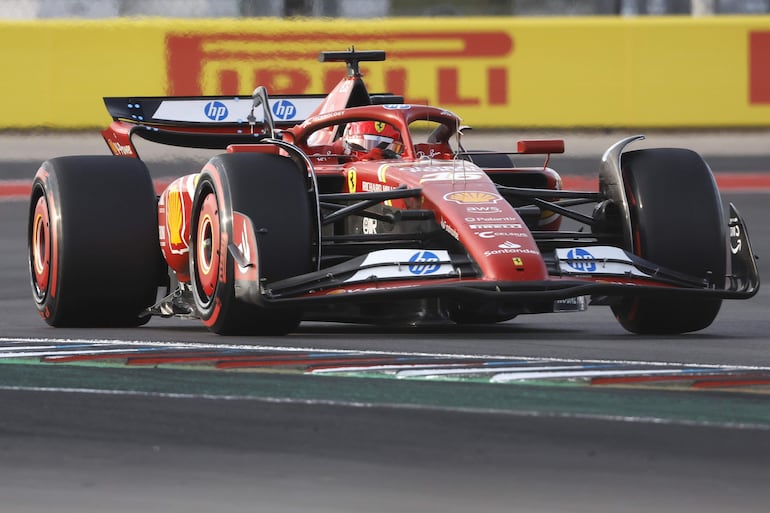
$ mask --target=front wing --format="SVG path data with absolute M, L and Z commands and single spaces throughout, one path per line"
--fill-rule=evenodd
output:
M 725 286 L 720 288 L 705 280 L 668 269 L 613 246 L 576 246 L 558 249 L 543 255 L 551 278 L 540 281 L 490 281 L 474 275 L 472 262 L 466 255 L 452 255 L 443 250 L 428 251 L 436 258 L 429 263 L 436 269 L 429 277 L 419 273 L 408 273 L 416 264 L 415 254 L 422 256 L 429 250 L 380 250 L 319 271 L 263 285 L 259 294 L 261 304 L 268 305 L 335 303 L 408 299 L 444 299 L 462 301 L 497 301 L 541 304 L 545 301 L 559 301 L 589 295 L 598 301 L 603 297 L 642 296 L 656 295 L 670 297 L 706 296 L 725 299 L 748 299 L 759 291 L 759 275 L 745 223 L 735 207 L 730 204 L 730 272 L 725 278 Z

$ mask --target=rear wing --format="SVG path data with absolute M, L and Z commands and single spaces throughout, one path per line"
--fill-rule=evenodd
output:
M 195 97 L 104 97 L 104 103 L 114 121 L 122 121 L 137 124 L 158 125 L 177 128 L 181 126 L 203 129 L 209 127 L 218 130 L 226 128 L 242 129 L 249 126 L 249 117 L 252 113 L 253 98 L 249 96 L 199 96 Z M 277 126 L 290 127 L 302 122 L 324 101 L 325 95 L 276 95 L 269 98 L 269 106 Z M 261 109 L 253 109 L 254 123 L 262 127 L 265 118 Z
M 231 127 L 235 131 L 249 127 L 249 116 L 253 115 L 255 124 L 261 128 L 264 123 L 264 113 L 261 108 L 252 110 L 253 98 L 245 96 L 159 97 L 104 97 L 104 103 L 113 120 L 137 124 L 166 127 L 177 130 L 182 127 L 201 129 L 211 128 L 218 132 Z M 326 95 L 277 95 L 269 97 L 269 105 L 276 127 L 287 128 L 301 123 L 307 119 L 325 99 Z M 395 104 L 404 102 L 404 97 L 388 93 L 370 94 L 370 104 Z
M 264 109 L 254 107 L 254 97 L 238 96 L 159 97 L 105 97 L 104 102 L 114 122 L 101 133 L 112 154 L 140 158 L 132 139 L 133 135 L 161 144 L 191 148 L 224 149 L 231 144 L 252 144 L 270 135 L 266 131 L 271 120 L 274 128 L 286 129 L 296 125 L 308 118 L 325 99 L 326 95 L 298 95 L 294 96 L 274 96 L 267 99 L 273 119 L 266 122 Z M 404 102 L 403 97 L 387 93 L 370 95 L 370 104 L 395 104 Z

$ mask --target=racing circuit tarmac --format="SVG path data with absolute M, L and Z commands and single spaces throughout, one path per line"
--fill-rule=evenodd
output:
M 770 500 L 770 289 L 766 285 L 752 301 L 726 302 L 712 327 L 681 337 L 642 337 L 626 334 L 604 307 L 585 312 L 524 317 L 494 326 L 404 328 L 304 323 L 296 334 L 278 338 L 223 338 L 209 333 L 196 321 L 156 319 L 138 330 L 49 329 L 34 312 L 26 272 L 26 202 L 6 196 L 0 203 L 0 512 L 167 512 L 171 511 L 362 512 L 764 512 Z M 766 221 L 770 188 L 770 132 L 733 134 L 656 134 L 647 141 L 651 146 L 687 146 L 702 152 L 725 185 L 724 200 L 734 202 L 746 220 L 764 281 L 770 277 L 763 262 L 770 254 L 770 227 Z M 39 162 L 55 155 L 107 152 L 97 134 L 61 135 L 0 134 L 0 195 L 31 180 Z M 597 133 L 566 135 L 567 155 L 553 158 L 551 167 L 584 178 L 604 149 L 622 135 Z M 166 155 L 147 153 L 156 179 L 179 173 L 184 165 Z M 536 380 L 492 380 L 489 376 L 511 375 L 521 366 L 540 369 Z M 637 372 L 677 377 L 651 383 L 633 379 Z M 451 376 L 452 365 L 476 369 L 470 376 Z M 397 367 L 398 377 L 374 370 L 373 364 Z M 505 139 L 497 135 L 482 139 L 493 150 Z M 582 372 L 566 382 L 559 372 Z

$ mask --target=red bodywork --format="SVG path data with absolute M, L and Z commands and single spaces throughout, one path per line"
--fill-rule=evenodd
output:
M 409 126 L 416 122 L 429 122 L 447 127 L 447 135 L 455 134 L 461 123 L 460 118 L 450 111 L 430 106 L 395 104 L 345 108 L 361 80 L 359 76 L 348 76 L 341 81 L 309 118 L 281 133 L 283 140 L 296 145 L 310 157 L 320 182 L 329 176 L 343 177 L 345 186 L 337 192 L 368 192 L 393 190 L 399 187 L 423 189 L 421 200 L 392 200 L 393 208 L 433 210 L 440 227 L 464 245 L 478 266 L 483 280 L 523 281 L 544 280 L 548 274 L 537 246 L 526 224 L 514 208 L 498 194 L 496 186 L 488 173 L 535 173 L 542 176 L 544 188 L 560 189 L 560 176 L 551 168 L 500 168 L 486 171 L 469 161 L 456 159 L 449 139 L 438 142 L 415 142 Z M 161 247 L 166 260 L 181 282 L 189 282 L 188 241 L 196 174 L 177 179 L 161 194 L 159 202 L 159 222 Z M 359 120 L 373 120 L 388 123 L 402 134 L 404 149 L 400 159 L 360 160 L 344 155 L 340 126 Z M 120 120 L 114 122 L 102 134 L 114 155 L 139 157 L 129 135 L 136 123 Z M 563 153 L 565 144 L 560 140 L 519 141 L 519 153 L 538 154 Z M 227 152 L 258 152 L 279 153 L 275 146 L 245 144 L 228 145 Z M 546 212 L 538 229 L 559 230 L 562 217 Z M 205 133 L 238 133 L 231 127 L 213 128 L 198 129 Z M 180 132 L 194 131 L 190 126 L 179 127 Z M 175 130 L 174 126 L 162 126 L 167 130 Z
M 307 286 L 260 284 L 257 241 L 251 220 L 234 211 L 231 231 L 222 235 L 220 251 L 233 253 L 238 263 L 233 272 L 236 282 L 252 284 L 241 298 L 262 305 L 295 300 L 315 312 L 311 318 L 388 321 L 383 307 L 396 297 L 416 300 L 407 308 L 429 312 L 426 302 L 440 296 L 450 301 L 454 312 L 487 313 L 473 320 L 502 320 L 518 314 L 584 308 L 577 299 L 614 293 L 630 295 L 646 289 L 685 289 L 708 293 L 712 287 L 662 272 L 635 259 L 630 220 L 622 217 L 625 199 L 618 158 L 629 138 L 607 151 L 601 192 L 561 191 L 561 177 L 547 165 L 552 154 L 565 152 L 562 140 L 520 140 L 514 153 L 467 152 L 461 145 L 462 125 L 459 116 L 439 107 L 403 104 L 396 96 L 368 94 L 353 56 L 348 61 L 348 73 L 326 97 L 271 98 L 273 113 L 296 112 L 294 102 L 315 100 L 315 107 L 296 121 L 272 118 L 265 95 L 263 120 L 255 117 L 258 99 L 216 97 L 105 99 L 115 121 L 102 133 L 113 155 L 139 158 L 131 136 L 178 145 L 218 148 L 230 153 L 258 152 L 305 159 L 319 206 L 319 257 L 315 275 L 308 275 Z M 183 285 L 190 283 L 190 234 L 199 172 L 176 179 L 159 195 L 158 214 L 161 252 L 177 281 Z M 324 270 L 340 262 L 325 263 L 324 242 L 333 247 L 333 238 L 358 236 L 389 242 L 388 235 L 437 234 L 392 251 L 394 261 L 375 261 L 377 269 L 391 267 L 378 275 L 359 260 L 343 279 L 325 281 Z M 400 134 L 404 150 L 395 159 L 376 151 L 364 156 L 348 153 L 342 139 L 344 127 L 361 120 L 390 125 Z M 606 232 L 560 232 L 567 206 L 597 202 L 599 217 L 576 214 L 572 218 Z M 353 195 L 372 200 L 364 215 L 324 219 L 324 202 L 329 198 L 343 202 L 357 202 Z M 173 100 L 202 112 L 174 119 L 157 115 Z M 209 262 L 197 262 L 203 287 L 213 288 L 225 273 L 209 272 Z M 510 155 L 543 154 L 542 166 L 516 167 Z M 742 290 L 724 292 L 723 297 L 754 294 L 753 276 Z M 376 307 L 368 313 L 354 303 L 361 297 L 368 296 Z M 348 256 L 368 259 L 377 252 L 377 247 Z M 237 108 L 241 109 L 236 122 L 224 117 Z M 338 309 L 329 312 L 319 300 L 333 303 Z M 415 192 L 387 197 L 382 194 L 400 191 Z

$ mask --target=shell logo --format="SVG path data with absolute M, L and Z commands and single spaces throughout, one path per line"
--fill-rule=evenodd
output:
M 177 180 L 170 185 L 165 195 L 166 224 L 166 228 L 168 236 L 169 249 L 174 254 L 186 254 L 189 250 L 188 242 L 189 236 L 189 230 L 188 217 L 190 213 L 192 200 L 199 177 L 199 175 L 195 175 L 182 178 Z
M 182 193 L 176 189 L 168 193 L 166 210 L 168 230 L 171 244 L 174 249 L 179 249 L 179 246 L 184 245 L 185 247 L 183 236 L 185 228 L 185 221 L 183 209 Z
M 495 193 L 480 191 L 459 191 L 446 194 L 444 197 L 445 200 L 454 202 L 460 204 L 493 204 L 502 200 L 501 196 Z

